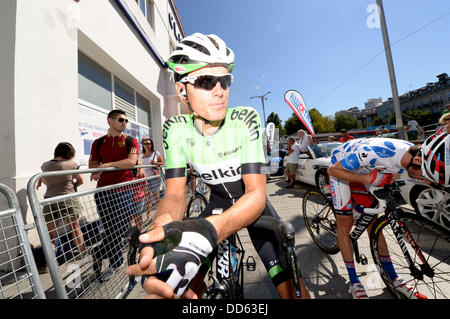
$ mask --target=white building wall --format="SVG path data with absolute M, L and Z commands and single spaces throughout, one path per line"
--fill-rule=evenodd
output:
M 5 183 L 14 188 L 16 188 L 11 178 L 12 174 L 15 170 L 15 144 L 14 115 L 14 72 L 15 50 L 16 11 L 16 5 L 15 0 L 0 1 L 0 68 L 0 72 L 2 79 L 0 82 L 0 95 L 2 101 L 0 107 L 2 115 L 0 119 L 0 183 Z M 4 205 L 0 205 L 0 209 L 4 208 Z
M 0 182 L 10 186 L 18 193 L 22 211 L 28 223 L 34 222 L 26 198 L 27 183 L 32 176 L 40 171 L 41 164 L 53 157 L 53 150 L 59 142 L 65 141 L 73 144 L 78 155 L 83 151 L 78 126 L 78 49 L 83 52 L 107 70 L 117 76 L 151 102 L 151 122 L 156 149 L 163 153 L 161 124 L 167 117 L 180 113 L 180 108 L 169 73 L 153 56 L 114 0 L 76 1 L 70 0 L 1 0 L 0 5 L 0 57 L 0 69 L 3 79 L 0 89 L 2 100 L 2 116 L 0 122 L 1 151 L 0 156 Z M 170 44 L 174 45 L 177 41 L 169 24 L 169 13 L 174 14 L 167 0 L 155 0 L 154 30 L 150 26 L 134 0 L 123 0 L 164 61 L 170 54 Z M 40 193 L 46 191 L 42 186 Z
M 32 222 L 32 215 L 27 203 L 25 194 L 29 178 L 39 172 L 42 163 L 52 158 L 55 146 L 62 141 L 66 141 L 78 145 L 79 137 L 76 118 L 78 117 L 76 106 L 77 98 L 77 31 L 68 24 L 69 16 L 66 7 L 73 2 L 69 0 L 57 1 L 50 0 L 36 1 L 17 0 L 14 75 L 14 102 L 13 106 L 14 114 L 13 131 L 15 135 L 14 145 L 15 169 L 4 177 L 15 180 L 14 190 L 18 193 L 22 211 L 26 216 L 26 222 Z

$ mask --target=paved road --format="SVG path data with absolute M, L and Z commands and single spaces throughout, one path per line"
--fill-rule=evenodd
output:
M 313 242 L 305 226 L 301 212 L 302 198 L 304 193 L 312 187 L 298 182 L 293 189 L 285 189 L 286 183 L 281 177 L 271 177 L 267 184 L 267 193 L 269 200 L 283 220 L 292 223 L 296 231 L 296 249 L 299 257 L 303 277 L 313 299 L 352 299 L 348 291 L 348 275 L 340 254 L 328 255 L 322 252 Z M 245 280 L 244 293 L 246 299 L 275 299 L 279 297 L 266 271 L 252 245 L 246 229 L 239 233 L 247 255 L 253 255 L 257 263 L 256 272 L 245 272 Z M 356 265 L 358 274 L 370 298 L 379 299 L 393 299 L 385 287 L 372 262 L 367 236 L 365 233 L 358 242 L 361 253 L 365 254 L 369 260 L 369 265 Z M 129 298 L 144 298 L 145 292 L 137 284 Z

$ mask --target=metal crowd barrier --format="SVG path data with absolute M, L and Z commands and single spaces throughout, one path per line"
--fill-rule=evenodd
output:
M 36 187 L 38 179 L 79 174 L 88 174 L 121 171 L 115 168 L 77 170 L 48 172 L 35 174 L 30 180 L 27 187 L 28 196 L 53 286 L 47 290 L 55 289 L 57 299 L 105 299 L 120 298 L 125 295 L 130 287 L 128 277 L 125 273 L 127 265 L 127 245 L 122 236 L 131 225 L 135 225 L 142 230 L 152 221 L 158 204 L 165 192 L 165 181 L 161 168 L 157 175 L 99 188 L 84 189 L 83 185 L 76 193 L 43 199 L 38 198 Z M 136 168 L 156 167 L 151 165 L 143 165 Z M 85 181 L 90 179 L 89 175 L 84 177 Z
M 45 295 L 39 277 L 39 275 L 28 238 L 26 232 L 26 228 L 21 213 L 18 200 L 15 193 L 6 185 L 0 183 L 0 191 L 4 196 L 7 202 L 8 209 L 0 211 L 0 299 L 44 299 Z

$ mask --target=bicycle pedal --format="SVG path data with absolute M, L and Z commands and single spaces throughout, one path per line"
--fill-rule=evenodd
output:
M 360 255 L 360 260 L 362 265 L 366 265 L 368 264 L 368 260 L 366 256 L 363 254 Z
M 252 256 L 248 256 L 245 264 L 247 271 L 255 271 L 256 269 L 256 264 L 255 260 Z

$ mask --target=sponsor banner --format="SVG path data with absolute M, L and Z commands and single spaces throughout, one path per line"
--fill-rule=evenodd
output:
M 288 90 L 284 96 L 285 100 L 310 133 L 314 138 L 316 138 L 311 118 L 307 109 L 306 104 L 302 96 L 298 91 L 294 90 Z
M 269 144 L 273 144 L 275 135 L 275 124 L 271 122 L 266 125 L 266 133 L 268 140 L 271 143 Z

